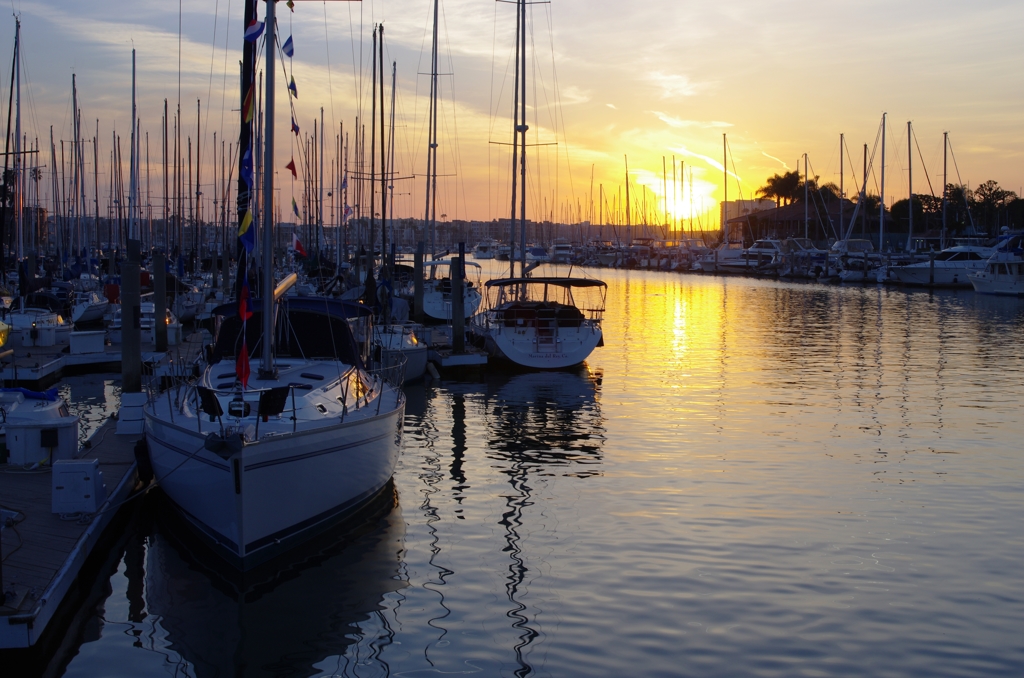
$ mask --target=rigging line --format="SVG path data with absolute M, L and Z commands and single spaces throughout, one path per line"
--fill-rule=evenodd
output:
M 854 179 L 855 187 L 857 184 L 857 175 L 855 166 L 853 164 L 853 159 L 848 145 L 845 136 L 843 138 L 843 142 L 846 152 L 846 157 L 849 162 L 851 168 L 851 172 Z M 858 195 L 861 193 L 858 189 Z
M 935 193 L 931 183 L 929 174 L 917 139 L 916 132 L 912 128 L 911 132 L 916 147 L 918 151 L 920 162 L 921 160 L 921 166 L 924 172 L 929 188 L 931 196 L 935 198 Z
M 329 47 L 329 34 L 327 24 L 326 0 L 323 1 L 324 16 L 325 42 L 327 61 L 329 93 L 329 97 L 331 110 L 331 115 L 332 129 L 338 127 L 335 115 L 334 106 L 332 72 Z M 290 30 L 291 28 L 291 17 L 290 19 Z
M 488 110 L 491 119 L 489 124 L 488 137 L 492 137 L 495 117 L 494 104 L 494 72 L 496 57 L 497 1 L 493 5 L 494 16 L 492 22 L 492 53 L 490 73 L 489 98 Z M 488 214 L 492 214 L 492 188 L 493 182 L 492 171 L 493 163 L 491 159 L 492 148 L 488 143 L 488 158 L 487 168 L 488 176 L 487 187 L 488 195 Z
M 561 119 L 563 140 L 565 144 L 565 150 L 567 167 L 567 171 L 569 176 L 570 190 L 571 197 L 575 200 L 575 191 L 570 156 L 570 149 L 567 138 L 567 127 L 564 118 L 564 108 L 562 105 L 560 88 L 558 84 L 557 68 L 553 43 L 553 16 L 550 4 L 545 8 L 548 13 L 550 31 L 549 32 L 550 44 L 552 59 L 552 66 L 553 82 L 556 100 L 558 115 Z
M 211 45 L 210 72 L 209 76 L 207 101 L 208 101 L 202 138 L 202 150 L 206 150 L 210 145 L 208 142 L 209 128 L 210 103 L 212 100 L 212 85 L 214 73 L 214 68 L 216 52 L 216 32 L 219 15 L 219 4 L 220 0 L 215 0 L 215 13 L 213 29 L 213 37 Z M 201 163 L 201 158 L 197 158 L 197 163 Z
M 227 63 L 229 51 L 230 26 L 231 10 L 231 0 L 228 0 L 226 25 L 225 26 L 225 38 L 224 59 L 222 70 L 223 74 L 222 83 L 222 97 L 221 114 L 220 129 L 224 130 L 224 117 L 227 107 L 226 101 L 227 91 Z
M 446 16 L 442 7 L 442 17 L 445 30 L 445 37 L 448 50 L 448 62 L 451 81 L 452 121 L 453 131 L 450 141 L 454 155 L 453 161 L 455 165 L 454 173 L 457 177 L 457 186 L 461 186 L 463 202 L 468 214 L 468 201 L 466 195 L 465 180 L 464 173 L 460 171 L 462 167 L 457 120 L 457 106 L 455 92 L 455 73 L 454 62 L 451 51 L 451 42 L 448 34 Z M 457 187 L 455 202 L 455 218 L 458 219 L 458 189 Z

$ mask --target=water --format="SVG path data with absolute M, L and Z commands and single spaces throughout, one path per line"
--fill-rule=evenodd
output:
M 175 541 L 173 527 L 144 518 L 131 538 L 62 674 L 68 676 L 356 676 L 474 674 L 485 676 L 790 676 L 794 675 L 961 676 L 1024 674 L 1024 588 L 1019 567 L 1024 558 L 1024 425 L 1020 416 L 1024 302 L 957 293 L 925 293 L 618 271 L 599 271 L 609 284 L 606 342 L 581 371 L 555 374 L 506 374 L 491 369 L 483 379 L 410 385 L 404 453 L 395 477 L 397 506 L 367 530 L 241 596 Z

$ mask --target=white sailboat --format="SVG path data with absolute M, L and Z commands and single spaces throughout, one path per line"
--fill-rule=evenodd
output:
M 324 298 L 283 298 L 297 278 L 293 273 L 274 288 L 273 271 L 273 170 L 262 175 L 264 204 L 262 299 L 248 300 L 248 284 L 240 284 L 238 313 L 222 321 L 210 364 L 195 383 L 154 397 L 145 407 L 145 431 L 155 478 L 181 513 L 222 556 L 245 570 L 355 514 L 364 504 L 385 490 L 396 466 L 401 442 L 405 397 L 401 387 L 401 366 L 372 370 L 363 361 L 362 349 L 368 345 L 370 326 L 367 310 L 353 318 L 353 306 Z M 273 168 L 275 5 L 268 2 L 266 19 L 264 168 Z M 247 42 L 243 56 L 244 90 L 253 87 L 254 48 Z M 250 380 L 249 348 L 261 349 L 260 368 Z M 251 148 L 251 126 L 244 123 L 243 111 L 242 146 Z M 246 26 L 254 23 L 254 4 L 246 3 Z M 250 187 L 243 177 L 238 189 L 247 199 Z M 234 369 L 217 360 L 234 357 Z M 247 209 L 240 211 L 243 225 L 248 223 Z
M 582 363 L 603 340 L 601 324 L 604 310 L 607 286 L 601 280 L 566 277 L 529 277 L 526 261 L 526 135 L 528 128 L 526 117 L 526 0 L 517 0 L 516 97 L 513 151 L 511 241 L 515 252 L 515 225 L 519 223 L 520 277 L 514 276 L 515 260 L 511 265 L 511 277 L 486 282 L 487 297 L 484 309 L 472 322 L 470 330 L 475 342 L 481 345 L 492 355 L 521 366 L 536 369 L 561 369 Z M 577 296 L 587 295 L 589 301 L 579 306 Z M 519 214 L 516 218 L 517 197 Z

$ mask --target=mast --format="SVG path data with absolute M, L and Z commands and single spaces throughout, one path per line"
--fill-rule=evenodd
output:
M 723 132 L 723 184 L 724 192 L 721 217 L 721 224 L 724 240 L 727 244 L 729 241 L 727 218 L 728 188 L 727 173 L 727 143 L 726 134 Z
M 265 69 L 266 77 L 264 141 L 263 183 L 262 274 L 263 326 L 262 357 L 260 377 L 266 379 L 274 378 L 273 351 L 273 324 L 274 314 L 272 310 L 274 285 L 273 268 L 273 177 L 274 173 L 275 67 L 275 2 L 266 2 L 266 40 Z
M 841 172 L 840 177 L 839 223 L 840 229 L 844 229 L 844 197 L 845 199 L 844 182 L 845 175 L 844 166 L 844 134 L 840 133 L 840 168 Z
M 804 184 L 805 222 L 805 232 L 804 237 L 805 239 L 809 238 L 809 204 L 808 206 L 809 191 L 808 180 L 809 182 L 808 169 L 808 156 L 806 152 L 804 155 Z
M 879 252 L 883 251 L 884 225 L 884 199 L 885 177 L 885 152 L 886 146 L 885 142 L 886 128 L 886 118 L 887 114 L 883 113 L 882 123 L 881 146 L 881 168 L 880 191 L 880 199 Z
M 15 199 L 14 206 L 16 214 L 16 227 L 18 250 L 18 257 L 19 263 L 24 257 L 22 194 L 21 163 L 21 131 L 20 108 L 20 18 L 16 18 L 15 54 L 16 76 L 15 74 L 16 91 L 15 142 L 14 169 L 14 191 Z M 19 290 L 20 294 L 24 295 L 25 291 Z M 33 270 L 30 275 L 36 275 Z
M 941 248 L 945 249 L 945 238 L 947 226 L 947 215 L 948 193 L 947 187 L 948 183 L 947 174 L 948 146 L 948 132 L 943 132 L 944 146 L 943 175 L 943 185 L 942 212 L 941 216 L 942 220 L 942 229 L 941 233 L 942 241 L 940 244 Z
M 372 263 L 374 256 L 374 244 L 376 236 L 376 210 L 375 195 L 376 167 L 376 126 L 377 104 L 377 72 L 378 68 L 377 55 L 378 27 L 375 26 L 373 33 L 372 58 L 372 88 L 371 97 L 372 101 L 371 114 L 370 165 L 369 187 L 370 209 L 370 225 L 368 237 L 369 253 L 368 265 L 372 270 Z
M 381 266 L 382 272 L 387 270 L 387 231 L 386 227 L 387 217 L 387 166 L 385 150 L 385 124 L 383 46 L 384 34 L 383 22 L 379 27 L 378 60 L 379 64 L 378 73 L 379 78 L 380 130 L 379 146 L 381 163 L 380 181 L 381 191 Z
M 510 263 L 511 277 L 515 277 L 515 252 L 516 230 L 516 202 L 518 186 L 518 177 L 516 170 L 518 162 L 519 106 L 520 50 L 521 15 L 519 6 L 522 0 L 517 0 L 515 58 L 515 71 L 513 89 L 514 95 L 513 118 L 513 131 L 512 176 L 510 231 Z M 520 243 L 520 250 L 524 250 L 523 243 Z
M 437 118 L 438 75 L 437 71 L 438 51 L 438 0 L 434 0 L 433 13 L 430 88 L 430 97 L 428 111 L 428 143 L 424 219 L 425 225 L 429 225 L 431 260 L 436 249 L 435 235 L 436 225 L 436 182 Z M 515 189 L 513 180 L 513 195 Z
M 128 239 L 138 239 L 136 214 L 137 202 L 137 185 L 136 181 L 137 161 L 136 145 L 137 141 L 136 130 L 136 52 L 133 48 L 132 53 L 132 102 L 130 164 L 128 220 Z
M 520 181 L 521 185 L 520 198 L 520 231 L 521 253 L 521 266 L 522 276 L 526 278 L 526 253 L 525 249 L 526 229 L 526 170 L 527 166 L 526 151 L 526 136 L 529 128 L 527 123 L 526 114 L 526 34 L 527 27 L 526 18 L 526 10 L 527 0 L 518 0 L 519 10 L 521 17 L 521 30 L 519 34 L 520 46 L 520 60 L 521 76 L 519 82 L 521 91 L 520 104 L 520 125 L 516 128 L 520 136 Z
M 906 247 L 907 251 L 911 250 L 914 221 L 913 197 L 914 198 L 912 179 L 912 123 L 908 120 L 907 125 L 908 141 L 907 139 L 908 157 L 908 172 L 909 212 L 909 222 L 907 246 Z
M 324 120 L 324 110 L 321 106 L 320 113 L 320 150 L 319 191 L 319 196 L 317 245 L 318 249 L 317 255 L 319 260 L 320 256 L 319 250 L 322 236 L 326 238 L 324 231 L 324 221 L 323 217 L 324 211 L 324 149 L 325 129 L 323 124 Z

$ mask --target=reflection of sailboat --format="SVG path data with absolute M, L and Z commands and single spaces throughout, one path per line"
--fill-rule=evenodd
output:
M 167 534 L 188 535 L 188 530 L 158 529 L 148 543 L 145 571 L 146 606 L 149 613 L 160 616 L 157 623 L 166 633 L 166 646 L 161 651 L 173 650 L 194 668 L 195 676 L 274 675 L 314 675 L 323 661 L 336 658 L 341 668 L 336 674 L 354 675 L 355 653 L 361 663 L 370 655 L 382 663 L 375 669 L 361 665 L 371 673 L 388 673 L 375 648 L 356 652 L 349 648 L 379 645 L 381 638 L 366 634 L 365 623 L 381 612 L 383 597 L 408 585 L 399 575 L 406 528 L 392 487 L 382 508 L 386 513 L 359 536 L 329 534 L 288 554 L 286 567 L 246 574 L 247 586 L 203 567 L 210 559 L 195 557 L 188 547 L 201 545 L 197 542 L 170 543 Z
M 604 422 L 599 403 L 600 375 L 583 370 L 578 373 L 528 373 L 513 376 L 486 400 L 487 426 L 491 433 L 488 453 L 491 457 L 509 459 L 534 465 L 553 466 L 593 465 L 600 462 L 604 436 Z M 593 475 L 596 471 L 573 470 L 573 475 Z

